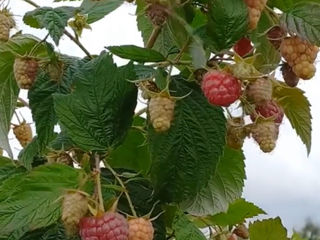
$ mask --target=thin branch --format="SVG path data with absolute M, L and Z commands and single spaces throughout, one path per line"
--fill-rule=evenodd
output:
M 153 48 L 154 45 L 161 31 L 162 26 L 155 26 L 150 36 L 146 45 L 146 48 Z
M 83 46 L 81 42 L 77 39 L 70 33 L 66 30 L 65 29 L 63 33 L 77 45 L 78 45 L 81 50 L 91 59 L 92 59 L 92 57 L 89 51 Z M 28 3 L 36 8 L 40 8 L 40 6 L 31 0 L 22 0 L 27 3 Z
M 120 185 L 124 190 L 124 193 L 127 199 L 129 206 L 134 217 L 137 217 L 137 214 L 134 208 L 133 204 L 126 188 L 123 182 L 118 175 L 110 165 L 105 161 L 104 162 L 105 166 L 114 176 Z
M 100 158 L 99 154 L 96 153 L 95 156 L 95 167 L 97 172 L 96 179 L 96 187 L 98 195 L 99 209 L 100 211 L 105 212 L 103 201 L 103 199 L 101 187 L 101 177 L 100 162 Z
M 146 112 L 147 111 L 147 107 L 144 108 L 140 110 L 136 113 L 135 112 L 135 116 L 139 116 Z
M 27 102 L 23 99 L 20 97 L 18 99 L 24 106 L 29 108 L 30 107 L 28 102 Z

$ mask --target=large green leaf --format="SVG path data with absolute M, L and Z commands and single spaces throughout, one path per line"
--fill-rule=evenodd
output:
M 302 3 L 297 5 L 288 11 L 283 14 L 281 18 L 281 23 L 289 32 L 297 34 L 300 37 L 307 40 L 315 45 L 320 46 L 320 20 L 319 16 L 320 8 L 320 2 L 318 3 L 306 2 L 308 3 Z
M 255 53 L 256 57 L 254 64 L 257 70 L 263 73 L 269 73 L 277 68 L 281 59 L 280 53 L 269 41 L 264 33 L 271 27 L 274 25 L 273 21 L 267 13 L 262 13 L 259 23 L 255 31 L 251 34 L 251 39 L 253 42 L 256 49 Z
M 245 177 L 244 162 L 244 156 L 242 151 L 236 150 L 226 147 L 223 155 L 220 160 L 216 171 L 212 172 L 210 180 L 208 186 L 203 186 L 198 194 L 194 196 L 190 195 L 187 200 L 183 202 L 181 206 L 189 212 L 194 215 L 211 215 L 226 211 L 228 207 L 228 204 L 241 197 Z
M 8 139 L 8 133 L 10 129 L 11 120 L 14 110 L 16 106 L 19 90 L 13 75 L 13 66 L 14 60 L 16 55 L 24 55 L 29 52 L 38 43 L 38 39 L 30 35 L 17 35 L 11 38 L 8 42 L 4 43 L 0 43 L 0 117 L 0 147 L 6 150 L 8 154 L 12 157 L 12 151 L 11 151 Z M 43 57 L 46 55 L 46 51 L 42 44 L 34 52 L 34 56 Z
M 64 95 L 58 94 L 54 95 L 55 109 L 57 113 L 60 123 L 66 128 L 67 134 L 77 146 L 87 151 L 96 150 L 106 151 L 109 147 L 114 147 L 122 141 L 126 134 L 128 129 L 131 124 L 136 104 L 137 90 L 134 84 L 127 81 L 136 79 L 133 64 L 129 64 L 119 68 L 114 64 L 111 56 L 103 52 L 99 57 L 87 63 L 74 75 L 75 87 L 75 91 L 68 95 Z
M 66 236 L 64 227 L 62 223 L 57 223 L 59 224 L 54 224 L 48 227 L 39 229 L 29 232 L 19 239 L 22 240 L 36 240 L 34 239 L 41 240 L 64 240 L 69 238 Z M 75 236 L 71 239 L 73 240 L 77 240 L 81 238 L 77 236 L 76 236 Z
M 286 11 L 290 9 L 295 6 L 295 5 L 300 3 L 304 3 L 304 4 L 308 2 L 320 3 L 320 0 L 269 0 L 268 3 L 269 6 L 275 7 L 283 11 Z
M 150 168 L 151 162 L 148 146 L 146 143 L 146 140 L 142 132 L 134 128 L 129 130 L 128 134 L 124 142 L 115 151 L 111 152 L 110 156 L 108 161 L 111 166 L 115 168 L 122 168 L 132 170 L 139 172 L 147 173 Z M 133 125 L 140 127 L 146 121 L 142 118 L 138 117 L 135 120 Z
M 99 20 L 101 19 L 116 9 L 123 4 L 124 0 L 98 0 L 100 1 L 92 0 L 84 0 L 81 5 L 80 8 L 82 8 L 81 13 L 89 15 L 87 21 L 89 24 Z
M 173 228 L 176 240 L 206 240 L 206 238 L 202 232 L 190 221 L 188 219 L 184 213 L 179 211 L 175 217 L 174 221 L 173 222 Z
M 39 156 L 41 152 L 41 151 L 39 143 L 38 138 L 37 136 L 33 138 L 32 142 L 27 145 L 21 152 L 20 150 L 19 157 L 18 155 L 19 160 L 24 167 L 29 170 L 32 168 L 32 164 L 35 158 Z
M 312 119 L 310 107 L 310 103 L 304 94 L 304 91 L 298 88 L 292 88 L 288 87 L 283 84 L 279 84 L 275 86 L 275 87 L 273 92 L 274 96 L 277 100 L 284 110 L 285 114 L 289 120 L 292 126 L 296 131 L 296 132 L 301 139 L 304 144 L 306 145 L 308 153 L 310 153 L 312 141 L 312 124 L 311 119 Z
M 225 119 L 223 114 L 221 108 L 210 105 L 207 100 L 203 95 L 198 85 L 187 83 L 182 77 L 178 76 L 173 79 L 172 89 L 177 96 L 184 96 L 190 94 L 186 97 L 176 102 L 174 120 L 171 127 L 168 132 L 161 134 L 157 133 L 150 126 L 149 133 L 150 149 L 152 160 L 151 175 L 156 191 L 163 200 L 180 202 L 185 199 L 198 193 L 200 189 L 206 186 L 210 177 L 217 167 L 219 159 L 222 153 L 225 140 Z
M 51 80 L 49 74 L 43 71 L 41 71 L 38 75 L 34 85 L 28 94 L 29 101 L 30 107 L 32 111 L 32 117 L 36 124 L 37 140 L 39 147 L 40 151 L 44 149 L 52 139 L 54 132 L 54 127 L 58 120 L 54 109 L 53 96 L 54 93 L 58 93 L 65 94 L 69 93 L 71 89 L 72 77 L 75 71 L 74 68 L 81 68 L 83 61 L 79 61 L 78 59 L 69 57 L 68 62 L 64 63 L 66 65 L 62 79 L 58 81 Z M 72 60 L 74 62 L 69 62 Z
M 0 229 L 1 227 L 0 237 L 6 237 L 9 239 L 20 239 L 26 232 L 51 225 L 59 219 L 60 215 L 60 203 L 59 198 L 66 189 L 74 189 L 79 187 L 79 183 L 84 180 L 82 171 L 63 165 L 55 164 L 53 165 L 47 165 L 36 168 L 27 175 L 23 175 L 13 181 L 6 180 L 0 187 L 1 198 L 0 201 Z M 14 185 L 16 181 L 18 184 Z
M 54 8 L 48 7 L 42 7 L 26 13 L 23 18 L 24 23 L 34 28 L 44 28 L 48 30 L 50 35 L 56 44 L 58 45 L 60 39 L 63 34 L 64 30 L 67 25 L 69 19 L 75 14 L 76 8 L 72 7 L 65 6 L 63 7 Z
M 282 223 L 279 217 L 278 218 L 272 219 L 268 219 L 260 221 L 256 221 L 253 223 L 249 225 L 250 240 L 288 240 L 287 235 L 287 231 L 282 224 Z
M 231 226 L 245 222 L 246 219 L 250 218 L 255 217 L 261 214 L 265 214 L 265 212 L 260 208 L 254 205 L 253 203 L 245 201 L 244 199 L 239 199 L 229 205 L 227 212 L 220 213 L 213 216 L 207 217 L 206 220 L 214 225 L 225 226 L 231 225 L 229 226 Z
M 212 43 L 216 51 L 220 51 L 231 48 L 235 42 L 242 38 L 247 31 L 248 27 L 248 12 L 247 7 L 243 1 L 235 0 L 216 0 L 211 2 L 209 9 L 209 14 L 207 28 L 207 33 L 209 37 L 212 41 Z
M 128 59 L 139 62 L 157 62 L 164 61 L 165 57 L 160 53 L 154 50 L 150 49 L 142 48 L 137 46 L 131 45 L 123 45 L 121 46 L 111 46 L 107 48 L 109 51 L 118 56 L 122 58 Z
M 4 157 L 0 156 L 0 186 L 2 185 L 5 180 L 17 174 L 25 172 L 25 169 L 22 167 L 17 166 L 12 160 Z

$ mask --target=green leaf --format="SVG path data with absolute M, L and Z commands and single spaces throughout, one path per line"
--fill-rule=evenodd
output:
M 117 168 L 124 168 L 130 170 L 134 170 L 138 172 L 147 173 L 150 168 L 151 162 L 148 146 L 146 142 L 145 138 L 142 132 L 134 128 L 129 130 L 128 134 L 124 142 L 115 151 L 111 152 L 108 162 L 112 167 Z M 145 121 L 143 118 L 137 117 L 134 121 L 133 125 L 141 128 Z
M 136 12 L 137 18 L 137 25 L 140 32 L 141 32 L 143 41 L 145 45 L 146 45 L 152 32 L 154 28 L 151 22 L 145 14 L 141 14 L 141 12 L 145 10 L 144 9 L 146 6 L 146 1 L 142 0 L 136 0 L 137 8 Z M 153 48 L 154 49 L 159 52 L 165 56 L 167 56 L 170 51 L 175 44 L 174 40 L 173 39 L 172 33 L 171 33 L 167 24 L 165 24 L 162 28 L 160 33 L 156 40 L 155 44 Z
M 306 145 L 308 153 L 310 153 L 312 141 L 311 140 L 312 136 L 311 131 L 312 133 L 312 124 L 311 119 L 312 119 L 310 107 L 310 103 L 304 94 L 304 91 L 298 88 L 291 88 L 287 87 L 283 84 L 277 85 L 274 89 L 273 93 L 278 102 L 284 110 L 285 114 L 289 120 L 292 126 L 296 131 L 297 135 L 301 138 L 302 142 Z
M 269 0 L 268 3 L 269 6 L 275 7 L 283 11 L 285 11 L 289 10 L 297 4 L 301 3 L 305 3 L 304 4 L 309 2 L 320 3 L 320 0 Z
M 71 89 L 72 77 L 74 73 L 74 68 L 81 68 L 83 64 L 83 61 L 79 61 L 75 58 L 68 57 L 68 61 L 64 63 L 66 67 L 65 67 L 63 76 L 61 80 L 57 81 L 50 79 L 50 75 L 42 70 L 38 75 L 37 78 L 33 86 L 30 90 L 28 95 L 30 107 L 32 111 L 32 117 L 36 124 L 37 140 L 39 146 L 39 150 L 42 151 L 48 144 L 52 139 L 54 135 L 54 127 L 57 123 L 58 120 L 54 109 L 53 94 L 58 93 L 65 94 L 69 93 Z
M 0 186 L 2 185 L 5 180 L 17 174 L 25 172 L 25 169 L 14 164 L 14 162 L 10 159 L 0 156 Z
M 173 79 L 172 90 L 175 91 L 176 96 L 187 96 L 176 102 L 174 121 L 168 132 L 162 134 L 156 133 L 150 126 L 149 133 L 150 150 L 153 163 L 151 169 L 151 177 L 155 187 L 156 193 L 160 194 L 160 198 L 169 201 L 173 201 L 180 202 L 185 199 L 198 193 L 200 189 L 207 185 L 209 177 L 217 168 L 219 158 L 222 153 L 225 140 L 225 119 L 223 114 L 221 108 L 210 105 L 207 100 L 203 95 L 198 85 L 187 83 L 182 77 L 178 76 Z
M 91 24 L 92 23 L 97 21 L 101 19 L 119 7 L 123 4 L 124 0 L 98 0 L 100 1 L 92 0 L 84 0 L 79 8 L 83 9 L 81 11 L 82 14 L 87 14 L 88 16 L 87 23 Z
M 76 8 L 72 7 L 65 6 L 56 8 L 46 7 L 38 8 L 32 11 L 26 13 L 23 18 L 24 23 L 34 28 L 43 28 L 48 29 L 49 33 L 56 45 L 58 45 L 60 39 L 63 34 L 64 30 L 67 25 L 69 19 L 75 14 Z
M 215 50 L 219 52 L 223 50 L 228 49 L 233 46 L 235 42 L 242 38 L 247 31 L 248 27 L 248 12 L 247 7 L 243 1 L 235 0 L 217 0 L 213 1 L 209 7 L 209 18 L 207 26 L 207 32 L 214 46 Z
M 12 187 L 13 182 L 7 181 L 0 186 L 0 192 L 5 191 L 7 196 L 0 198 L 0 219 L 1 237 L 6 237 L 14 239 L 20 239 L 26 232 L 51 225 L 57 221 L 60 217 L 60 205 L 59 198 L 66 189 L 75 189 L 79 187 L 79 183 L 83 180 L 84 175 L 81 171 L 64 165 L 55 164 L 51 165 L 46 165 L 36 168 L 26 175 L 19 176 L 18 184 L 13 188 Z
M 194 39 L 191 43 L 189 48 L 190 54 L 192 58 L 192 64 L 195 69 L 202 68 L 206 67 L 207 62 L 207 58 L 206 53 L 200 40 L 201 39 Z
M 158 62 L 166 60 L 166 58 L 160 53 L 154 50 L 150 49 L 142 48 L 137 46 L 131 45 L 124 45 L 120 46 L 111 46 L 106 48 L 112 53 L 122 58 L 128 59 L 139 62 Z
M 218 164 L 217 170 L 212 173 L 208 186 L 203 186 L 200 192 L 195 196 L 190 198 L 191 194 L 187 200 L 180 205 L 190 213 L 194 215 L 200 216 L 207 215 L 211 215 L 227 211 L 228 205 L 230 203 L 241 197 L 245 176 L 245 171 L 244 156 L 242 151 L 236 150 L 226 147 L 223 155 L 220 160 Z
M 34 159 L 40 155 L 41 151 L 41 149 L 39 145 L 38 137 L 37 136 L 33 138 L 32 142 L 27 145 L 22 151 L 20 151 L 18 158 L 21 163 L 26 169 L 31 170 Z
M 90 151 L 94 150 L 105 151 L 109 148 L 117 146 L 124 138 L 131 123 L 136 104 L 137 92 L 136 86 L 127 80 L 135 80 L 135 75 L 134 68 L 132 64 L 127 65 L 119 68 L 114 64 L 111 56 L 103 52 L 99 57 L 87 63 L 74 75 L 75 87 L 75 91 L 68 95 L 54 94 L 55 109 L 60 122 L 65 128 L 67 134 L 76 145 L 86 151 Z
M 306 239 L 301 237 L 299 234 L 295 232 L 295 234 L 294 232 L 291 238 L 291 240 L 308 240 Z
M 176 240 L 187 240 L 185 239 L 192 240 L 206 240 L 206 238 L 200 230 L 190 221 L 188 219 L 184 213 L 179 211 L 176 216 L 173 222 L 173 227 L 172 227 L 174 231 Z
M 224 226 L 228 226 L 228 225 L 232 226 L 244 222 L 246 219 L 251 218 L 257 216 L 261 214 L 266 214 L 262 209 L 254 205 L 253 203 L 245 201 L 244 199 L 239 199 L 229 205 L 227 212 L 224 213 L 220 213 L 206 218 L 209 222 L 215 225 Z
M 297 34 L 301 38 L 307 40 L 313 44 L 320 46 L 320 20 L 319 16 L 320 8 L 320 3 L 315 3 L 309 2 L 307 3 L 302 3 L 297 5 L 293 8 L 283 14 L 281 18 L 281 25 L 283 26 L 291 33 Z
M 68 239 L 68 238 L 65 233 L 64 227 L 62 223 L 57 223 L 59 224 L 54 224 L 49 226 L 49 227 L 38 229 L 34 231 L 29 232 L 22 237 L 21 238 L 20 240 L 36 240 L 34 239 L 41 240 L 63 240 Z M 72 240 L 76 240 L 80 238 L 77 236 L 75 237 L 73 237 Z
M 34 37 L 30 35 L 17 35 L 12 37 L 8 42 L 0 44 L 0 117 L 0 147 L 4 149 L 8 153 L 10 157 L 13 157 L 11 149 L 9 144 L 8 137 L 8 133 L 10 129 L 11 119 L 15 108 L 17 103 L 17 99 L 19 94 L 19 89 L 16 83 L 15 79 L 13 75 L 13 66 L 15 57 L 17 54 L 24 55 L 29 52 L 37 44 L 39 40 Z M 41 44 L 34 52 L 34 56 L 39 57 L 46 57 L 46 50 Z
M 261 16 L 260 20 L 256 29 L 251 36 L 251 40 L 252 40 L 256 49 L 255 53 L 256 57 L 254 64 L 255 68 L 259 71 L 263 73 L 269 73 L 274 70 L 278 67 L 281 60 L 281 56 L 278 50 L 271 44 L 266 35 L 265 32 L 273 26 L 274 24 L 272 20 L 269 15 L 263 12 Z
M 282 224 L 280 217 L 273 219 L 268 219 L 260 221 L 256 221 L 253 223 L 249 225 L 249 228 L 250 240 L 269 240 L 273 239 L 282 240 L 288 240 L 287 235 L 287 231 Z

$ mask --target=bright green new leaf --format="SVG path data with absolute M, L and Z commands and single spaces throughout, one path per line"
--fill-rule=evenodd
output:
M 57 46 L 60 39 L 63 34 L 64 30 L 67 25 L 69 19 L 74 15 L 77 8 L 64 6 L 64 7 L 53 8 L 49 7 L 42 7 L 26 13 L 23 18 L 24 23 L 34 28 L 44 28 L 48 30 L 50 35 L 54 41 Z
M 212 173 L 208 186 L 202 186 L 201 190 L 198 194 L 194 196 L 190 195 L 187 200 L 183 202 L 181 206 L 189 212 L 194 215 L 200 216 L 217 214 L 218 213 L 227 211 L 229 202 L 230 203 L 241 197 L 245 177 L 244 162 L 244 156 L 242 151 L 236 150 L 226 147 L 223 156 L 221 157 L 217 167 L 217 170 Z
M 312 133 L 312 124 L 311 119 L 312 119 L 310 107 L 310 103 L 304 94 L 304 91 L 298 88 L 293 88 L 287 87 L 283 84 L 277 84 L 274 88 L 273 94 L 277 101 L 282 107 L 293 128 L 297 131 L 296 132 L 301 139 L 304 144 L 306 145 L 308 153 L 310 153 L 312 141 L 311 140 L 312 136 L 311 131 Z
M 227 212 L 220 213 L 213 216 L 207 217 L 206 220 L 211 223 L 214 224 L 222 226 L 226 226 L 230 225 L 231 226 L 242 223 L 247 219 L 250 218 L 257 216 L 261 214 L 265 214 L 265 212 L 260 208 L 254 205 L 253 203 L 245 201 L 244 199 L 239 199 L 229 205 Z
M 210 175 L 216 170 L 219 159 L 222 153 L 225 140 L 225 119 L 220 107 L 211 106 L 203 95 L 198 85 L 187 83 L 181 76 L 173 78 L 172 89 L 174 92 L 175 96 L 187 96 L 176 103 L 174 119 L 170 129 L 164 133 L 157 133 L 150 125 L 149 134 L 150 151 L 153 163 L 151 169 L 151 177 L 154 184 L 156 193 L 161 195 L 159 197 L 167 201 L 173 201 L 180 202 L 194 195 L 207 185 Z
M 206 240 L 206 238 L 200 230 L 189 220 L 188 219 L 184 213 L 180 211 L 178 211 L 174 219 L 172 228 L 173 228 L 175 235 L 175 239 L 178 240 Z
M 118 145 L 124 138 L 128 129 L 131 125 L 135 107 L 136 106 L 137 90 L 134 84 L 128 81 L 136 79 L 133 64 L 129 64 L 118 68 L 113 62 L 112 56 L 103 52 L 99 57 L 83 65 L 83 67 L 76 72 L 73 77 L 75 82 L 75 89 L 70 95 L 54 94 L 55 109 L 60 122 L 64 127 L 68 135 L 76 145 L 86 151 L 90 151 L 94 150 L 105 151 Z
M 279 217 L 278 218 L 272 219 L 268 219 L 260 221 L 256 221 L 253 223 L 249 225 L 249 228 L 250 240 L 288 240 L 287 235 L 287 231 L 282 224 L 282 223 Z
M 307 40 L 315 45 L 320 46 L 320 20 L 319 16 L 320 8 L 320 3 L 305 2 L 300 4 L 299 4 L 283 14 L 281 18 L 281 25 L 290 32 L 296 34 L 300 37 Z
M 139 62 L 157 62 L 164 61 L 166 58 L 160 53 L 154 50 L 150 49 L 142 48 L 137 46 L 131 45 L 124 45 L 120 46 L 111 46 L 106 48 L 112 53 L 122 58 L 128 59 Z
M 63 165 L 57 164 L 52 165 L 45 165 L 34 169 L 28 174 L 22 175 L 14 181 L 6 180 L 0 187 L 1 198 L 0 201 L 0 229 L 1 227 L 0 237 L 5 237 L 15 239 L 20 239 L 26 232 L 51 225 L 57 221 L 60 217 L 61 205 L 59 199 L 66 189 L 75 189 L 79 187 L 79 183 L 82 181 L 84 176 L 82 171 Z

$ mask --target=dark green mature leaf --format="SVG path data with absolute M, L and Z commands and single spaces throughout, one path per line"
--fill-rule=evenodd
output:
M 251 39 L 253 42 L 256 49 L 255 53 L 256 57 L 254 64 L 256 69 L 263 73 L 269 73 L 277 68 L 280 62 L 281 58 L 279 51 L 271 44 L 264 33 L 274 25 L 273 21 L 268 14 L 264 13 L 261 16 L 260 20 L 256 29 L 251 35 Z
M 33 169 L 29 174 L 20 176 L 14 181 L 5 181 L 0 187 L 1 198 L 0 199 L 0 226 L 1 230 L 0 237 L 5 237 L 15 239 L 20 239 L 26 232 L 51 225 L 59 219 L 60 215 L 60 205 L 59 198 L 66 189 L 75 189 L 79 187 L 79 183 L 84 180 L 82 171 L 63 165 L 55 164 L 53 165 L 46 165 Z
M 226 147 L 223 155 L 220 160 L 216 171 L 214 171 L 210 180 L 208 186 L 203 186 L 200 192 L 193 198 L 191 194 L 188 198 L 189 200 L 184 201 L 181 206 L 189 212 L 194 215 L 211 215 L 226 211 L 228 207 L 228 204 L 241 197 L 245 177 L 244 162 L 244 156 L 242 151 L 236 150 Z
M 120 46 L 111 46 L 106 48 L 112 53 L 122 58 L 128 59 L 139 62 L 158 62 L 166 60 L 166 58 L 160 53 L 154 50 L 150 49 L 142 48 L 137 46 L 131 45 L 124 45 Z
M 130 170 L 134 170 L 138 172 L 147 173 L 150 168 L 151 162 L 148 146 L 146 143 L 146 140 L 142 132 L 137 129 L 130 129 L 126 138 L 124 142 L 115 151 L 111 152 L 108 162 L 112 167 L 117 168 L 122 168 Z M 138 127 L 144 125 L 145 119 L 138 117 L 134 121 L 133 125 Z
M 30 102 L 29 102 L 32 113 L 33 119 L 36 123 L 37 141 L 39 145 L 39 149 L 40 151 L 44 149 L 52 139 L 54 134 L 54 127 L 58 120 L 54 109 L 53 94 L 55 93 L 68 94 L 71 90 L 72 76 L 76 70 L 73 68 L 81 68 L 84 62 L 79 60 L 75 58 L 68 57 L 65 64 L 66 66 L 61 80 L 57 81 L 50 79 L 50 75 L 46 72 L 42 71 L 38 74 L 37 79 L 34 84 L 28 95 Z
M 214 46 L 215 50 L 219 52 L 223 50 L 228 49 L 233 46 L 234 43 L 240 39 L 246 34 L 248 27 L 248 12 L 247 7 L 243 1 L 235 0 L 217 0 L 213 1 L 209 7 L 209 18 L 207 26 L 207 32 Z
M 154 28 L 150 20 L 145 15 L 140 13 L 145 10 L 144 9 L 146 6 L 146 1 L 142 0 L 136 0 L 137 8 L 136 12 L 137 16 L 137 23 L 139 31 L 141 32 L 143 41 L 145 45 L 146 45 L 149 39 Z M 165 24 L 162 28 L 162 29 L 157 39 L 153 48 L 154 49 L 159 52 L 165 56 L 167 56 L 170 51 L 175 44 L 174 40 L 173 39 L 172 33 L 171 33 L 167 24 Z
M 22 167 L 17 166 L 12 160 L 4 157 L 0 156 L 0 185 L 7 179 L 14 176 L 14 175 L 25 172 L 25 169 Z
M 297 34 L 300 37 L 307 40 L 315 45 L 320 46 L 320 20 L 319 16 L 320 8 L 320 3 L 313 3 L 310 2 L 306 3 L 302 3 L 297 5 L 283 14 L 281 18 L 281 25 L 287 29 L 291 33 Z
M 20 150 L 19 157 L 18 155 L 19 160 L 24 167 L 29 170 L 32 168 L 32 164 L 35 158 L 39 156 L 41 152 L 41 149 L 39 143 L 38 138 L 37 136 L 33 138 L 32 142 L 27 145 L 21 152 Z
M 246 219 L 254 217 L 265 213 L 262 209 L 254 205 L 253 203 L 245 201 L 244 199 L 239 199 L 229 205 L 227 212 L 223 213 L 220 213 L 210 217 L 206 218 L 210 223 L 221 226 L 226 226 L 230 225 L 231 226 L 245 222 Z
M 92 0 L 84 0 L 79 8 L 83 9 L 81 11 L 82 14 L 88 14 L 88 16 L 87 23 L 92 23 L 101 19 L 119 7 L 123 4 L 124 0 L 98 0 L 100 1 Z
M 206 238 L 200 230 L 190 221 L 188 219 L 184 213 L 179 211 L 176 216 L 173 222 L 173 227 L 172 227 L 174 231 L 176 240 L 187 240 L 185 239 L 192 240 L 206 240 Z
M 135 75 L 133 63 L 119 68 L 114 64 L 111 56 L 103 52 L 99 57 L 87 63 L 74 75 L 75 85 L 75 90 L 72 94 L 66 95 L 57 94 L 54 96 L 55 108 L 61 124 L 65 127 L 67 134 L 77 146 L 87 151 L 98 150 L 105 151 L 109 148 L 114 147 L 122 141 L 126 134 L 128 129 L 131 124 L 136 104 L 137 92 L 136 86 L 127 80 L 135 80 Z
M 173 201 L 180 202 L 185 199 L 198 193 L 200 189 L 207 185 L 209 177 L 217 168 L 219 158 L 222 153 L 225 140 L 225 119 L 223 114 L 221 108 L 210 105 L 207 100 L 203 95 L 198 85 L 194 84 L 189 84 L 182 78 L 178 76 L 174 78 L 172 88 L 177 96 L 184 96 L 190 93 L 188 96 L 176 102 L 175 114 L 173 123 L 169 131 L 162 134 L 157 133 L 150 127 L 149 131 L 150 149 L 152 160 L 151 176 L 155 187 L 156 193 L 160 194 L 160 197 L 166 201 Z
M 11 38 L 8 42 L 0 44 L 0 117 L 0 147 L 7 151 L 8 155 L 12 157 L 12 152 L 9 145 L 8 136 L 7 136 L 10 129 L 11 120 L 14 110 L 16 106 L 19 90 L 13 75 L 13 66 L 14 60 L 16 55 L 24 55 L 29 52 L 36 45 L 39 40 L 34 37 L 30 35 L 18 35 Z M 46 50 L 41 44 L 34 52 L 34 56 L 43 57 L 46 55 Z
M 273 92 L 274 96 L 277 100 L 277 102 L 281 105 L 284 110 L 285 114 L 289 120 L 292 126 L 296 131 L 297 135 L 301 138 L 302 142 L 306 145 L 308 153 L 310 153 L 312 141 L 312 124 L 311 119 L 312 119 L 310 107 L 310 103 L 304 94 L 304 91 L 298 88 L 292 88 L 288 87 L 282 84 L 275 87 Z
M 282 224 L 280 217 L 273 219 L 268 219 L 260 221 L 256 221 L 253 223 L 249 225 L 250 240 L 274 240 L 272 239 L 281 240 L 288 240 L 287 235 L 287 231 Z
M 283 11 L 285 11 L 289 10 L 295 6 L 295 5 L 300 3 L 304 3 L 304 4 L 309 2 L 320 3 L 320 0 L 269 0 L 268 3 L 269 6 L 275 7 Z
M 24 23 L 34 28 L 44 28 L 48 30 L 50 35 L 56 44 L 58 46 L 60 38 L 63 34 L 64 30 L 67 25 L 69 19 L 74 15 L 77 8 L 64 6 L 65 7 L 60 7 L 56 8 L 46 7 L 38 8 L 32 11 L 26 13 L 23 18 Z

